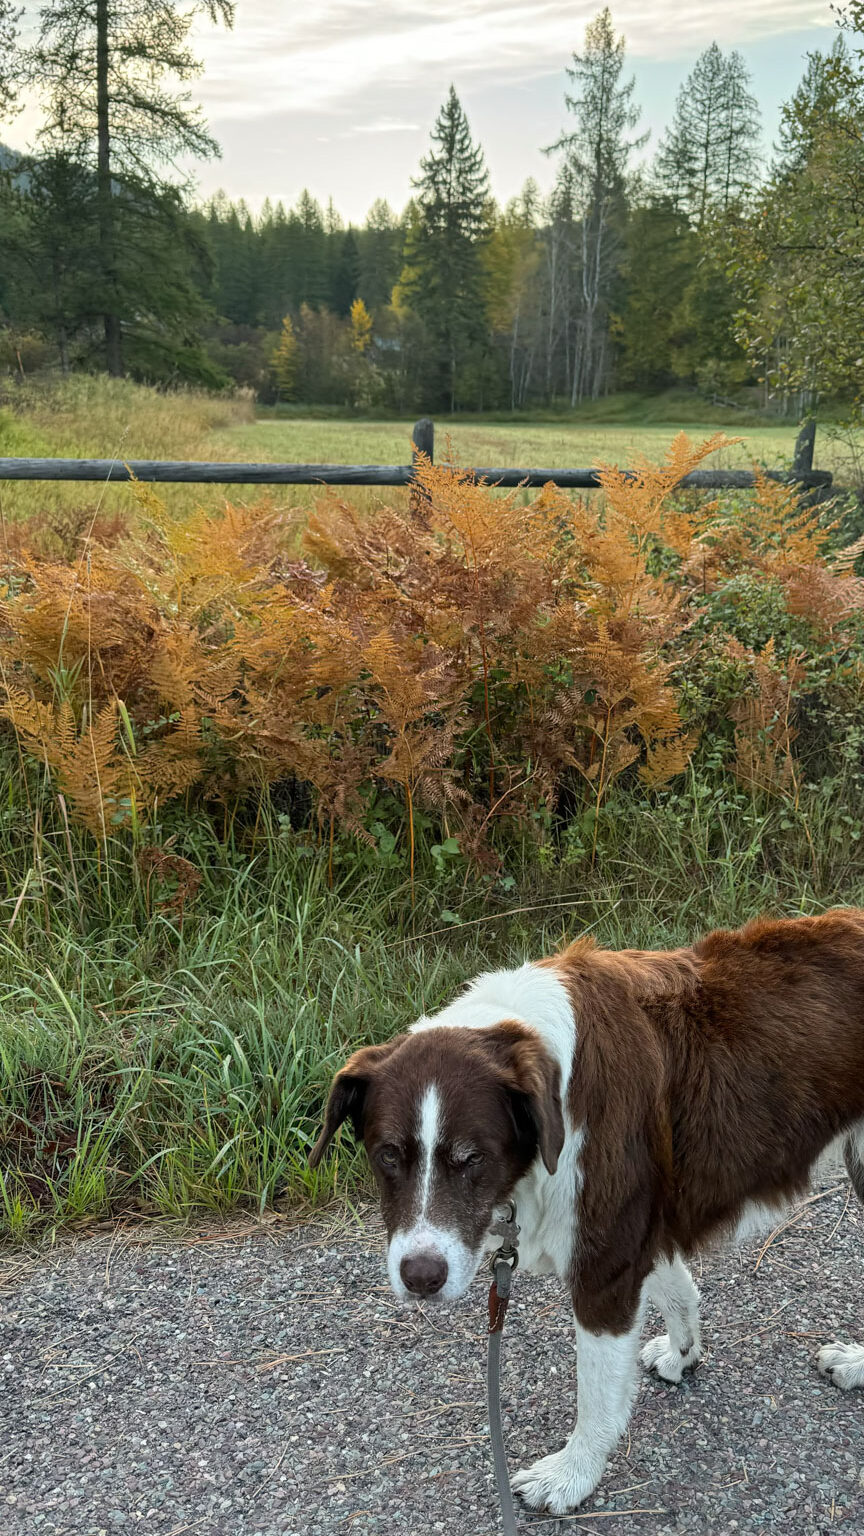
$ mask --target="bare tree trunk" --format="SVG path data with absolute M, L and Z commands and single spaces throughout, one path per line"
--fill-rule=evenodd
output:
M 519 307 L 518 302 L 514 313 L 511 331 L 509 362 L 509 374 L 511 397 L 511 410 L 516 410 L 518 401 L 517 397 L 518 393 L 516 379 L 517 352 L 519 320 Z
M 553 223 L 547 248 L 547 260 L 549 276 L 548 307 L 548 321 L 546 329 L 545 387 L 547 403 L 551 404 L 553 396 L 552 377 L 555 317 L 558 300 L 557 265 L 557 250 L 558 234 Z
M 109 374 L 116 377 L 123 376 L 122 339 L 119 313 L 116 253 L 116 240 L 110 154 L 108 0 L 96 0 L 97 142 L 97 191 L 100 263 L 105 305 L 103 318 L 107 369 Z

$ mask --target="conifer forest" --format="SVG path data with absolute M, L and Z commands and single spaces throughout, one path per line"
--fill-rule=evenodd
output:
M 198 70 L 188 31 L 197 12 L 216 26 L 231 26 L 234 7 L 218 0 L 181 10 L 171 1 L 55 0 L 25 37 L 14 0 L 0 0 L 0 136 L 25 91 L 40 102 L 44 123 L 30 154 L 0 149 L 0 366 L 8 372 L 100 370 L 149 382 L 248 388 L 262 402 L 291 401 L 380 414 L 565 408 L 621 390 L 647 394 L 679 386 L 720 401 L 750 390 L 752 401 L 798 415 L 821 399 L 855 402 L 859 386 L 858 314 L 864 258 L 864 107 L 859 0 L 842 10 L 832 46 L 806 55 L 799 85 L 784 103 L 773 143 L 766 140 L 759 104 L 742 54 L 711 43 L 680 82 L 664 132 L 648 142 L 623 38 L 608 8 L 594 16 L 567 65 L 558 139 L 542 148 L 553 177 L 545 194 L 532 179 L 502 206 L 492 198 L 484 150 L 453 86 L 446 92 L 404 208 L 376 199 L 358 226 L 306 189 L 290 207 L 269 198 L 256 210 L 221 193 L 203 202 L 173 167 L 214 157 L 219 148 L 184 85 Z

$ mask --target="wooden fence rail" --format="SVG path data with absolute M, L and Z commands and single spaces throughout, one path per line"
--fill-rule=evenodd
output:
M 412 462 L 404 465 L 366 465 L 94 459 L 0 458 L 0 480 L 38 481 L 127 482 L 132 479 L 152 483 L 252 484 L 265 485 L 354 485 L 407 486 L 414 480 L 419 452 L 434 460 L 434 423 L 425 417 L 415 424 L 412 439 Z M 538 487 L 551 482 L 565 488 L 590 488 L 598 486 L 601 472 L 598 468 L 542 468 L 472 467 L 470 474 L 500 487 Z M 831 472 L 813 470 L 815 423 L 807 422 L 798 435 L 791 471 L 767 470 L 769 478 L 793 482 L 818 492 L 832 487 Z M 704 489 L 747 488 L 755 483 L 751 470 L 698 470 L 681 480 L 682 486 Z

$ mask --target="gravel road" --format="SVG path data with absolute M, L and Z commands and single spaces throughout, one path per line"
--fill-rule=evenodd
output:
M 339 1216 L 299 1227 L 284 1220 L 197 1228 L 180 1235 L 130 1225 L 63 1245 L 46 1255 L 0 1255 L 0 1536 L 186 1536 L 391 1536 L 496 1536 L 498 1525 L 485 1427 L 483 1287 L 449 1311 L 403 1310 L 385 1285 L 375 1213 L 366 1211 L 366 1224 Z M 705 1317 L 706 1360 L 679 1390 L 645 1378 L 633 1414 L 630 1440 L 612 1460 L 599 1491 L 575 1520 L 522 1514 L 521 1530 L 606 1536 L 778 1531 L 793 1536 L 864 1531 L 864 1393 L 841 1394 L 817 1375 L 815 1349 L 833 1337 L 864 1339 L 864 1218 L 836 1172 L 762 1252 L 763 1241 L 697 1263 Z M 555 1284 L 519 1274 L 505 1338 L 505 1429 L 512 1468 L 563 1443 L 574 1412 L 574 1361 L 567 1308 Z

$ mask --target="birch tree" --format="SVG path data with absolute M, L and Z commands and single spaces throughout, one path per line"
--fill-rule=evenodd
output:
M 631 152 L 645 142 L 647 137 L 629 137 L 641 114 L 633 99 L 635 81 L 623 81 L 625 42 L 623 36 L 615 34 L 610 11 L 607 7 L 587 26 L 583 54 L 575 54 L 567 73 L 572 88 L 564 99 L 574 121 L 548 152 L 561 152 L 572 175 L 579 226 L 578 270 L 579 274 L 578 303 L 570 321 L 572 358 L 570 392 L 572 404 L 585 397 L 597 398 L 607 383 L 611 358 L 609 331 L 610 303 L 621 251 L 621 232 L 626 171 Z

